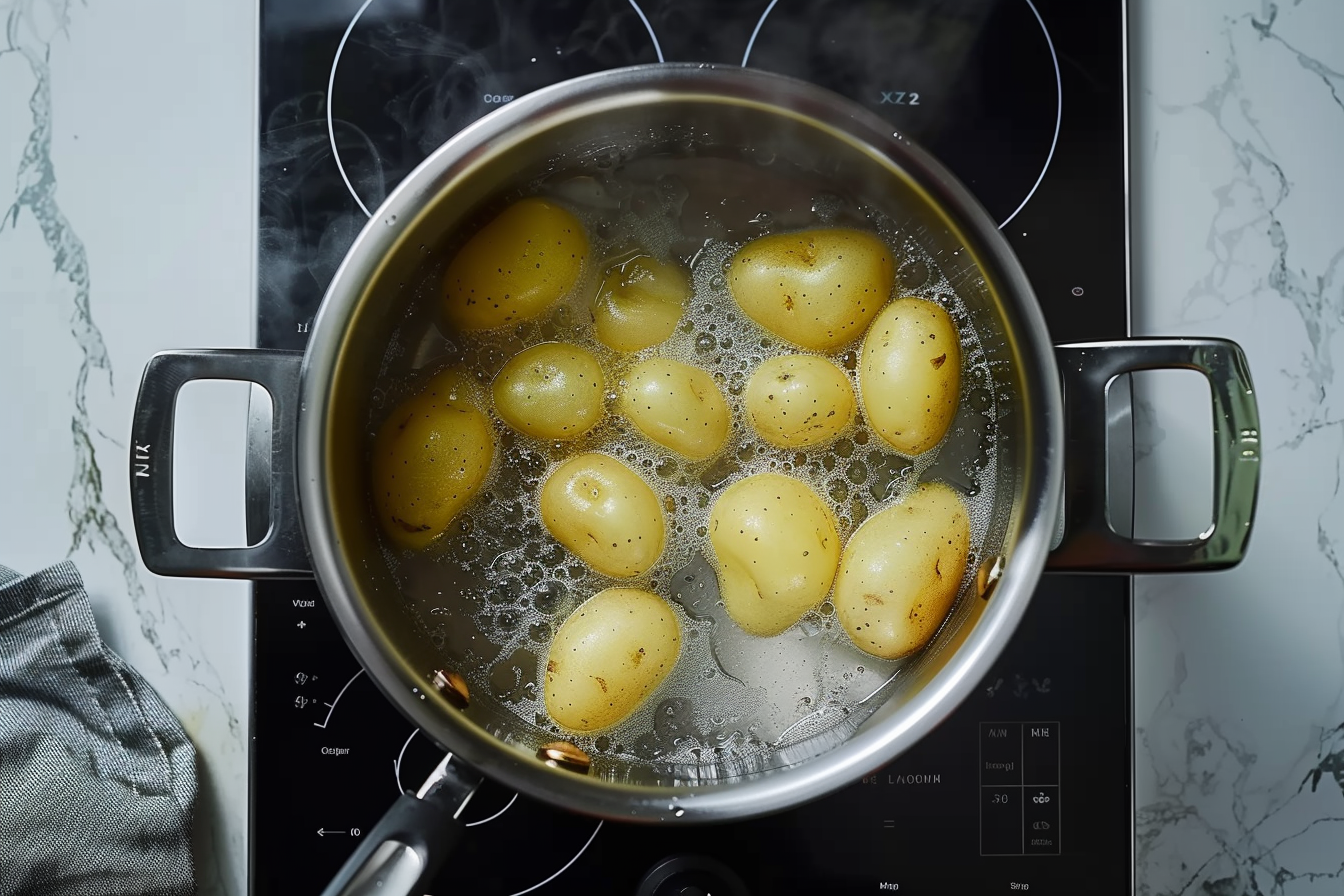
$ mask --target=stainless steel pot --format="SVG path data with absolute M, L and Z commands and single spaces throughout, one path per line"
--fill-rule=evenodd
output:
M 135 412 L 131 483 L 139 545 L 148 568 L 165 575 L 257 577 L 315 576 L 349 645 L 390 700 L 430 737 L 485 774 L 528 795 L 578 811 L 620 820 L 685 824 L 766 814 L 823 795 L 892 760 L 946 717 L 985 675 L 1020 621 L 1043 567 L 1101 571 L 1213 569 L 1237 564 L 1248 542 L 1258 480 L 1257 415 L 1247 366 L 1239 347 L 1222 340 L 1141 340 L 1053 347 L 1029 282 L 995 223 L 943 167 L 874 115 L 816 86 L 756 71 L 689 65 L 657 65 L 606 72 L 538 90 L 481 119 L 434 152 L 396 189 L 361 232 L 332 281 L 303 353 L 238 350 L 165 353 L 151 360 Z M 550 170 L 613 149 L 647 151 L 690 145 L 757 149 L 778 154 L 878 208 L 916 210 L 923 244 L 961 291 L 990 357 L 996 396 L 1006 411 L 998 422 L 997 500 L 978 591 L 962 600 L 894 697 L 879 696 L 846 724 L 775 752 L 746 772 L 725 777 L 708 768 L 597 760 L 591 774 L 579 775 L 535 755 L 542 736 L 485 699 L 459 710 L 446 674 L 452 663 L 403 604 L 377 546 L 376 525 L 367 507 L 366 446 L 371 386 L 392 333 L 407 309 L 403 289 L 424 263 L 423 246 L 437 246 L 489 199 Z M 1120 374 L 1159 366 L 1196 369 L 1208 377 L 1215 405 L 1215 524 L 1194 542 L 1138 542 L 1115 533 L 1106 519 L 1105 411 L 1107 386 Z M 171 482 L 173 406 L 180 385 L 197 377 L 250 380 L 267 388 L 274 403 L 272 526 L 264 541 L 246 549 L 187 548 L 173 535 Z

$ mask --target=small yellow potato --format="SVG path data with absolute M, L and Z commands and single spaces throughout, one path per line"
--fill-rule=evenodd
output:
M 785 448 L 806 447 L 830 443 L 852 422 L 857 405 L 849 378 L 834 364 L 823 357 L 805 355 L 786 355 L 765 360 L 752 375 L 745 390 L 745 404 L 749 421 L 758 434 L 770 444 Z
M 599 361 L 590 351 L 575 345 L 553 342 L 532 346 L 510 359 L 495 378 L 492 388 L 495 409 L 507 424 L 521 433 L 543 440 L 573 440 L 591 429 L 603 416 L 605 381 Z
M 509 206 L 468 240 L 449 264 L 443 277 L 444 319 L 453 331 L 486 330 L 534 319 L 576 287 L 589 251 L 589 241 L 582 224 L 574 215 L 555 203 L 528 197 Z
M 831 510 L 809 486 L 787 475 L 764 473 L 745 478 L 727 488 L 712 507 L 708 530 L 717 566 L 719 589 L 727 613 L 746 633 L 769 637 L 788 629 L 825 598 L 831 587 L 840 555 L 840 541 Z
M 678 266 L 644 255 L 638 255 L 608 270 L 594 302 L 592 313 L 596 336 L 605 345 L 617 351 L 634 352 L 663 342 L 672 334 L 683 313 L 691 292 L 687 275 Z
M 575 732 L 589 732 L 615 725 L 637 709 L 673 668 L 680 652 L 681 630 L 671 606 L 659 596 L 644 590 L 618 587 L 600 591 L 577 608 L 558 629 L 550 648 L 546 669 L 544 699 L 549 716 L 562 727 Z
M 902 454 L 917 455 L 935 446 L 943 437 L 956 415 L 960 391 L 961 350 L 958 332 L 947 312 L 935 303 L 911 296 L 892 301 L 874 321 L 863 342 L 860 365 L 860 394 L 866 418 L 883 439 Z
M 762 327 L 796 345 L 816 351 L 830 351 L 857 339 L 889 298 L 894 284 L 894 263 L 891 251 L 876 235 L 861 231 L 842 229 L 822 229 L 760 237 L 745 244 L 732 258 L 728 279 L 731 295 L 744 312 Z
M 655 564 L 662 552 L 665 541 L 665 522 L 659 499 L 647 483 L 621 461 L 604 454 L 586 453 L 565 461 L 550 476 L 540 491 L 539 506 L 544 524 L 558 541 L 599 573 L 616 578 L 627 578 L 642 575 Z
M 645 436 L 665 447 L 691 459 L 704 459 L 714 454 L 726 439 L 730 424 L 730 413 L 723 395 L 708 372 L 671 359 L 653 358 L 637 364 L 624 379 L 620 400 L 620 410 Z
M 905 500 L 868 518 L 847 542 L 832 596 L 839 620 L 858 648 L 885 660 L 904 657 L 926 646 L 946 617 L 960 589 L 967 562 L 970 538 L 969 517 L 961 499 L 950 487 L 940 483 L 924 483 Z
M 423 548 L 443 533 L 460 510 L 479 492 L 490 470 L 495 448 L 494 435 L 489 419 L 472 401 L 472 384 L 466 376 L 452 369 L 437 374 L 416 394 L 395 408 L 383 423 L 375 438 L 372 455 L 372 484 L 375 507 L 383 529 L 393 541 L 404 547 Z

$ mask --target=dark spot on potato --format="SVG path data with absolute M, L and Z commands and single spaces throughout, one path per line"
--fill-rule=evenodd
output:
M 608 690 L 608 686 L 604 678 L 598 676 L 594 676 L 594 680 L 596 681 L 603 692 L 606 693 Z
M 934 369 L 940 369 L 946 361 L 947 355 L 945 353 L 935 358 L 931 359 L 931 364 Z

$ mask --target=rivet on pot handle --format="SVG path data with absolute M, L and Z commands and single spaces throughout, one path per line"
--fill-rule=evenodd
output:
M 153 357 L 146 367 L 135 407 L 130 468 L 132 514 L 142 557 L 149 570 L 159 575 L 244 578 L 306 578 L 312 575 L 298 519 L 294 466 L 294 439 L 302 352 L 239 349 L 231 350 L 194 350 L 163 352 Z M 173 511 L 173 433 L 178 392 L 187 382 L 203 378 L 254 382 L 267 390 L 272 402 L 270 529 L 256 545 L 233 548 L 198 548 L 185 545 L 176 536 Z
M 1135 339 L 1112 342 L 1082 343 L 1054 347 L 1064 386 L 1065 429 L 1064 530 L 1060 544 L 1048 558 L 1047 567 L 1056 570 L 1133 573 L 1214 570 L 1232 567 L 1242 560 L 1250 537 L 1259 483 L 1259 418 L 1248 365 L 1239 345 L 1222 339 Z M 1113 532 L 1107 518 L 1107 439 L 1106 390 L 1117 375 L 1152 369 L 1190 369 L 1207 377 L 1212 393 L 1214 437 L 1214 480 L 1213 525 L 1196 539 L 1167 541 L 1133 539 Z

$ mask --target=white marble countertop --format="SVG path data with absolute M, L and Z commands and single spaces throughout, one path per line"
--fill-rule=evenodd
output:
M 1333 351 L 1344 328 L 1344 41 L 1344 5 L 1336 1 L 1131 0 L 1131 136 L 1135 334 L 1223 336 L 1241 342 L 1251 362 L 1263 423 L 1263 481 L 1249 559 L 1229 573 L 1137 580 L 1135 651 L 1137 878 L 1140 893 L 1339 893 L 1344 881 L 1344 504 L 1340 491 L 1344 420 L 1335 410 Z M 0 0 L 9 27 L 0 42 L 0 303 L 11 338 L 0 358 L 0 466 L 11 472 L 0 494 L 0 563 L 28 572 L 71 556 L 84 574 L 105 639 L 150 680 L 180 717 L 200 748 L 199 875 L 203 894 L 246 891 L 247 698 L 251 611 L 245 584 L 156 578 L 141 566 L 130 526 L 125 468 L 131 406 L 144 362 L 162 348 L 249 345 L 254 277 L 257 8 L 221 1 L 68 4 L 65 0 Z M 201 544 L 241 543 L 243 391 L 205 388 L 184 406 L 192 467 L 179 471 L 178 508 Z M 1208 443 L 1204 419 L 1170 403 L 1182 391 L 1154 384 L 1141 408 L 1139 522 L 1149 534 L 1189 535 L 1207 521 L 1207 494 L 1186 487 L 1207 479 L 1187 465 Z
M 1134 330 L 1139 334 L 1227 336 L 1241 343 L 1251 363 L 1262 422 L 1262 477 L 1255 531 L 1246 561 L 1233 571 L 1208 575 L 1140 578 L 1136 583 L 1135 680 L 1137 848 L 1139 893 L 1338 893 L 1344 890 L 1344 562 L 1344 507 L 1340 492 L 1343 428 L 1335 390 L 1333 351 L 1344 332 L 1344 7 L 1334 0 L 1173 3 L 1151 0 L 1132 4 L 1131 49 Z M 1138 498 L 1156 518 L 1190 520 L 1179 468 Z M 1165 437 L 1188 442 L 1198 422 L 1164 423 Z
M 11 471 L 0 491 L 0 563 L 28 573 L 70 556 L 83 574 L 104 639 L 148 679 L 178 716 L 198 747 L 197 876 L 204 894 L 246 893 L 247 754 L 251 611 L 246 583 L 157 578 L 141 565 L 130 520 L 127 456 L 132 406 L 145 361 L 163 348 L 251 345 L 254 278 L 257 11 L 254 4 L 230 2 L 67 3 L 63 0 L 0 0 L 0 119 L 0 302 L 9 339 L 0 357 L 0 464 Z M 198 475 L 182 478 L 179 500 L 197 534 L 218 544 L 243 535 L 242 479 L 243 407 L 238 396 L 213 393 L 189 404 Z

